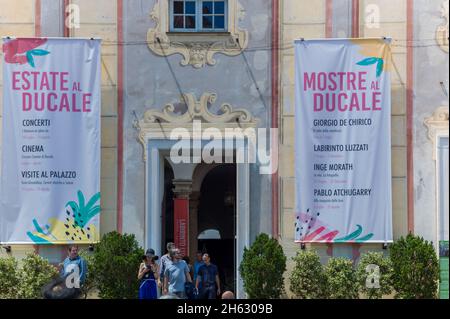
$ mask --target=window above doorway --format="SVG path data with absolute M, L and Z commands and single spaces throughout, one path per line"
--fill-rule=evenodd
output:
M 214 66 L 217 61 L 213 58 L 217 52 L 229 56 L 236 56 L 246 49 L 248 44 L 248 34 L 247 30 L 239 28 L 238 24 L 244 17 L 244 10 L 237 0 L 162 0 L 156 2 L 150 15 L 155 24 L 147 33 L 147 43 L 150 49 L 154 54 L 165 57 L 174 54 L 181 54 L 183 58 L 180 63 L 183 66 L 191 66 L 198 69 L 207 65 Z
M 170 18 L 170 32 L 227 32 L 227 1 L 221 0 L 186 0 L 182 1 L 178 0 L 170 0 L 170 6 L 169 10 Z

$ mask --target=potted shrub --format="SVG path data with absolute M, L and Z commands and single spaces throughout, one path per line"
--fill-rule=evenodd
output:
M 85 250 L 84 250 L 80 252 L 80 256 L 85 259 L 88 271 L 87 270 L 86 277 L 84 283 L 81 288 L 85 298 L 87 298 L 90 292 L 91 292 L 96 289 L 95 276 L 96 272 L 94 260 L 94 254 Z
M 14 257 L 9 256 L 5 258 L 0 258 L 0 299 L 13 299 L 17 298 L 18 288 L 20 280 L 19 278 L 18 263 Z
M 19 272 L 19 279 L 18 298 L 31 299 L 35 299 L 42 298 L 42 288 L 52 280 L 59 276 L 57 269 L 52 265 L 50 264 L 48 260 L 34 253 L 30 253 L 21 261 L 22 265 Z
M 121 298 L 133 299 L 138 297 L 138 293 L 139 283 L 137 278 L 137 274 L 144 252 L 136 240 L 134 235 L 126 234 L 122 235 L 117 232 L 111 232 L 103 236 L 99 244 L 96 245 L 91 263 L 90 264 L 94 266 L 89 271 L 94 278 L 101 298 L 114 299 L 123 299 Z
M 328 263 L 325 268 L 325 272 L 327 280 L 328 293 L 329 298 L 334 299 L 359 299 L 358 288 L 358 284 L 355 270 L 353 268 L 353 264 L 351 260 L 344 258 L 335 258 L 333 257 L 329 259 Z
M 393 285 L 396 292 L 396 298 L 413 299 L 432 299 L 437 297 L 439 274 L 439 265 L 436 252 L 431 242 L 429 242 L 420 237 L 409 234 L 406 238 L 402 237 L 390 246 L 390 255 L 394 272 L 393 277 Z
M 369 299 L 381 299 L 384 295 L 388 295 L 392 293 L 392 282 L 393 270 L 391 261 L 389 257 L 384 257 L 382 252 L 368 252 L 361 256 L 357 269 L 357 274 L 360 291 L 363 294 Z
M 242 261 L 239 268 L 244 284 L 244 288 L 249 298 L 256 299 L 271 299 L 280 298 L 284 288 L 283 274 L 286 269 L 286 257 L 280 244 L 275 239 L 271 238 L 266 234 L 260 234 L 256 239 L 249 249 L 245 248 Z
M 322 264 L 321 264 L 319 256 L 315 250 L 301 250 L 293 259 L 295 265 L 289 279 L 290 283 L 290 289 L 296 297 L 304 299 L 313 299 L 326 298 L 326 278 Z

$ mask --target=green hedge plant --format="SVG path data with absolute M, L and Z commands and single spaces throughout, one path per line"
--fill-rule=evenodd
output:
M 19 274 L 19 284 L 17 297 L 23 299 L 38 299 L 43 298 L 41 288 L 59 275 L 57 270 L 54 266 L 50 264 L 48 260 L 34 253 L 29 253 L 21 262 L 21 266 Z
M 88 294 L 94 290 L 96 288 L 95 275 L 97 272 L 95 268 L 94 258 L 94 254 L 89 252 L 85 250 L 83 250 L 78 254 L 86 261 L 87 271 L 88 269 L 84 283 L 81 288 L 84 295 L 87 299 Z
M 293 259 L 295 266 L 289 278 L 291 291 L 297 298 L 306 299 L 317 299 L 326 298 L 327 282 L 323 267 L 320 261 L 320 257 L 315 250 L 301 250 Z
M 368 252 L 361 256 L 357 269 L 357 274 L 360 291 L 367 299 L 381 299 L 384 295 L 388 295 L 392 293 L 392 286 L 393 270 L 391 261 L 389 257 L 384 257 L 382 252 Z
M 432 299 L 437 298 L 438 283 L 439 277 L 439 265 L 436 252 L 432 243 L 427 241 L 420 237 L 409 234 L 406 238 L 402 237 L 390 246 L 390 255 L 394 272 L 393 279 L 393 283 L 396 294 L 396 298 L 409 299 Z
M 90 270 L 91 274 L 95 279 L 95 283 L 98 289 L 100 298 L 111 299 L 133 299 L 138 297 L 138 293 L 139 283 L 137 278 L 137 274 L 144 252 L 136 240 L 134 235 L 125 234 L 123 235 L 116 232 L 111 232 L 103 236 L 99 244 L 95 246 L 92 262 L 90 262 L 92 269 Z
M 20 282 L 19 276 L 18 265 L 17 260 L 13 257 L 9 256 L 4 258 L 0 258 L 0 299 L 13 299 L 17 298 L 19 282 Z
M 356 272 L 353 268 L 353 264 L 351 260 L 344 258 L 337 258 L 333 257 L 329 259 L 328 263 L 325 268 L 325 272 L 327 279 L 328 294 L 329 298 L 334 299 L 359 299 L 358 288 L 358 284 L 357 279 Z
M 271 238 L 266 234 L 260 234 L 256 239 L 249 249 L 244 248 L 243 259 L 239 268 L 243 281 L 245 290 L 249 298 L 256 299 L 278 299 L 284 290 L 284 285 L 283 274 L 286 269 L 286 257 L 280 244 L 275 239 Z

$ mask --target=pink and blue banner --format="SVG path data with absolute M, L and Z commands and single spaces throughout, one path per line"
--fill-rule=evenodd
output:
M 295 123 L 296 205 L 295 242 L 355 243 L 372 242 L 392 242 L 391 149 L 391 87 L 390 83 L 391 63 L 390 39 L 324 39 L 322 40 L 299 40 L 295 42 L 296 106 Z
M 93 243 L 99 240 L 100 188 L 100 130 L 101 86 L 100 40 L 86 39 L 8 38 L 3 38 L 3 119 L 0 221 L 0 243 L 29 244 Z

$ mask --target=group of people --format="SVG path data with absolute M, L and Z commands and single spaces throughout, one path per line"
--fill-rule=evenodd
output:
M 167 253 L 161 257 L 160 263 L 157 262 L 158 258 L 153 249 L 148 249 L 139 268 L 138 277 L 140 281 L 139 294 L 139 299 L 156 299 L 158 295 L 158 287 L 161 288 L 162 295 L 167 295 L 182 299 L 213 299 L 221 295 L 220 282 L 217 266 L 211 263 L 209 254 L 198 251 L 196 255 L 196 260 L 193 267 L 189 264 L 189 260 L 186 256 L 184 259 L 181 253 L 174 243 L 167 243 Z M 223 293 L 222 298 L 234 298 L 234 295 L 230 291 Z
M 183 258 L 180 250 L 176 247 L 174 243 L 167 243 L 167 253 L 159 259 L 156 255 L 154 249 L 148 249 L 138 270 L 139 288 L 139 299 L 157 299 L 159 287 L 162 296 L 184 299 L 216 299 L 219 295 L 223 299 L 234 299 L 234 295 L 231 291 L 227 291 L 221 294 L 221 288 L 218 270 L 217 266 L 211 263 L 210 255 L 204 252 L 198 251 L 194 265 L 190 265 L 188 256 Z M 87 272 L 87 265 L 85 260 L 78 255 L 78 245 L 71 245 L 68 250 L 68 256 L 60 266 L 61 278 L 65 278 L 74 272 L 74 268 L 78 268 L 79 272 L 79 284 L 83 285 L 85 281 Z

